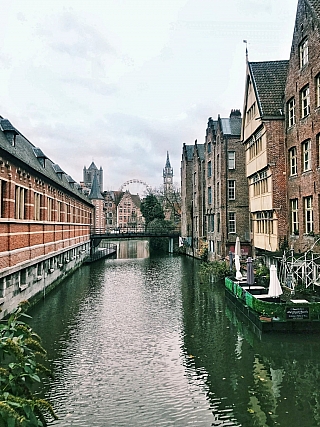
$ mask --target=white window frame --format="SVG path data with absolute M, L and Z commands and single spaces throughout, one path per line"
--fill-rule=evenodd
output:
M 299 48 L 300 54 L 300 68 L 302 68 L 306 65 L 308 64 L 308 39 L 306 39 L 300 44 Z
M 236 194 L 236 181 L 234 180 L 228 180 L 228 200 L 235 200 Z
M 320 73 L 316 78 L 316 107 L 320 107 Z
M 235 151 L 228 151 L 228 169 L 230 170 L 234 170 L 236 166 L 235 165 Z
M 305 172 L 311 170 L 311 141 L 310 139 L 303 142 L 302 143 L 302 168 L 303 172 Z
M 312 196 L 309 196 L 304 198 L 304 203 L 305 223 L 305 233 L 308 234 L 314 231 L 313 226 L 313 203 Z
M 294 176 L 297 175 L 297 151 L 296 147 L 292 147 L 289 151 L 289 156 L 290 172 L 290 176 Z
M 309 85 L 306 85 L 301 91 L 301 116 L 302 118 L 307 117 L 310 113 L 310 92 Z
M 291 207 L 291 228 L 292 234 L 299 232 L 299 227 L 298 208 L 298 199 L 293 199 L 290 201 Z
M 234 212 L 230 212 L 228 213 L 229 223 L 229 233 L 236 233 L 236 213 Z
M 291 127 L 295 125 L 295 98 L 292 98 L 292 99 L 288 101 L 288 127 Z

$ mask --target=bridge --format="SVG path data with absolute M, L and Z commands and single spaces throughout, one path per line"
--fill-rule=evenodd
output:
M 123 227 L 110 230 L 91 228 L 91 240 L 98 241 L 100 242 L 103 239 L 116 240 L 120 239 L 135 238 L 148 238 L 152 237 L 157 238 L 164 237 L 173 238 L 178 237 L 182 234 L 180 228 L 169 229 L 165 229 L 154 227 Z

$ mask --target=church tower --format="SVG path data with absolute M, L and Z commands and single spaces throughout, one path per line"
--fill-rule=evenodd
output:
M 173 169 L 171 166 L 169 158 L 169 154 L 167 151 L 167 157 L 165 167 L 163 170 L 163 179 L 164 191 L 165 193 L 170 192 L 173 190 Z

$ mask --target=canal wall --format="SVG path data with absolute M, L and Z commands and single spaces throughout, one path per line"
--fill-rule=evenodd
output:
M 5 269 L 0 272 L 0 320 L 11 312 L 23 301 L 28 300 L 33 304 L 35 303 L 83 264 L 90 254 L 90 240 L 70 247 L 66 250 L 57 251 L 53 254 L 39 257 L 22 264 L 8 270 Z

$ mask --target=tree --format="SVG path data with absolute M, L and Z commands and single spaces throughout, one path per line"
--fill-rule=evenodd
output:
M 40 361 L 46 359 L 46 352 L 42 346 L 40 337 L 34 332 L 31 327 L 21 320 L 21 317 L 30 318 L 25 312 L 29 304 L 26 300 L 13 312 L 7 320 L 0 324 L 0 427 L 43 427 L 47 426 L 46 416 L 57 419 L 50 404 L 46 400 L 36 397 L 33 391 L 34 385 L 41 382 L 41 377 L 50 376 L 50 372 Z
M 147 225 L 152 221 L 156 219 L 164 219 L 164 214 L 163 209 L 161 205 L 155 195 L 151 194 L 149 194 L 144 198 L 146 199 L 142 200 L 140 209 L 142 214 L 145 219 L 146 225 Z

